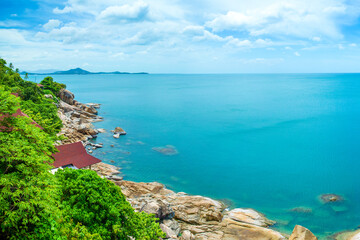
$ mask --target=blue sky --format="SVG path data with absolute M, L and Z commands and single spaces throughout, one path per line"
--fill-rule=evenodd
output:
M 92 71 L 145 71 L 153 73 L 261 73 L 304 72 L 360 72 L 360 0 L 354 0 L 220 0 L 199 0 L 187 1 L 165 0 L 30 0 L 0 0 L 0 56 L 26 72 L 44 69 L 57 69 L 62 70 L 79 67 Z

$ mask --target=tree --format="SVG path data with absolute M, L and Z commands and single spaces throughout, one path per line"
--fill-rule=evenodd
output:
M 130 237 L 137 239 L 157 239 L 164 236 L 159 226 L 154 217 L 145 213 L 137 213 L 126 200 L 119 187 L 109 180 L 101 178 L 94 171 L 88 170 L 80 170 L 66 169 L 64 170 L 59 170 L 56 174 L 61 187 L 61 203 L 65 214 L 72 219 L 77 224 L 79 223 L 87 228 L 91 234 L 100 234 L 103 239 L 130 239 Z
M 25 73 L 25 77 L 24 77 L 26 81 L 29 77 L 28 76 L 28 73 Z
M 12 69 L 14 68 L 12 63 L 9 63 L 9 68 Z
M 66 86 L 65 84 L 61 84 L 54 81 L 52 77 L 46 77 L 39 83 L 43 85 L 45 90 L 49 90 L 54 93 L 57 97 L 59 93 L 59 92 L 62 88 L 66 88 Z
M 0 124 L 1 129 L 0 134 L 0 222 L 1 227 L 0 232 L 0 239 L 54 239 L 58 234 L 58 224 L 61 214 L 58 205 L 58 189 L 55 183 L 55 177 L 49 172 L 50 168 L 49 163 L 53 160 L 48 156 L 55 151 L 51 138 L 40 129 L 34 126 L 29 118 L 25 117 L 13 117 L 12 114 L 19 108 L 19 99 L 12 95 L 2 87 L 0 85 L 0 113 L 4 116 Z

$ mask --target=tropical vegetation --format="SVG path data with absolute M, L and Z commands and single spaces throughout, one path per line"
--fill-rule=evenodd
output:
M 56 82 L 51 78 L 46 78 L 42 81 L 43 89 L 32 82 L 23 80 L 18 72 L 13 70 L 12 64 L 6 65 L 6 60 L 0 59 L 0 239 L 97 239 L 158 239 L 164 235 L 154 217 L 148 214 L 135 212 L 122 193 L 120 188 L 110 181 L 100 177 L 92 170 L 75 170 L 71 169 L 59 170 L 55 175 L 50 172 L 52 160 L 51 154 L 55 152 L 54 142 L 58 139 L 57 134 L 62 126 L 57 114 L 57 96 L 61 88 L 66 86 Z M 31 117 L 16 117 L 12 115 L 20 108 Z M 33 120 L 43 127 L 43 130 L 33 125 Z M 43 94 L 53 94 L 53 98 L 46 98 Z M 12 94 L 17 93 L 19 97 Z

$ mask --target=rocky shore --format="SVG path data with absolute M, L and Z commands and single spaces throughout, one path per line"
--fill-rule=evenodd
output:
M 285 239 L 296 240 L 313 240 L 317 239 L 309 230 L 301 226 L 297 225 L 290 236 L 268 228 L 277 223 L 268 219 L 262 214 L 253 209 L 236 208 L 231 210 L 227 209 L 224 203 L 202 196 L 195 196 L 180 192 L 177 193 L 166 188 L 163 184 L 155 182 L 149 183 L 126 181 L 117 175 L 120 169 L 109 164 L 99 163 L 92 167 L 98 174 L 111 180 L 122 189 L 122 191 L 136 211 L 142 211 L 154 214 L 159 220 L 160 226 L 166 234 L 166 239 L 197 240 L 213 239 L 234 240 L 241 239 L 256 240 L 281 240 Z M 58 113 L 63 123 L 63 128 L 59 134 L 66 138 L 56 144 L 64 144 L 82 141 L 89 153 L 103 145 L 91 143 L 87 140 L 95 138 L 97 134 L 105 131 L 102 129 L 94 129 L 92 122 L 102 121 L 102 117 L 97 116 L 97 110 L 101 105 L 91 103 L 85 104 L 77 102 L 74 98 L 74 94 L 67 90 L 63 89 L 60 94 L 60 100 L 58 104 Z M 360 232 L 344 232 L 333 236 L 329 239 L 344 240 L 360 240 Z M 122 134 L 127 134 L 124 130 L 119 128 L 113 131 L 115 139 Z M 326 200 L 333 201 L 333 196 L 326 196 Z

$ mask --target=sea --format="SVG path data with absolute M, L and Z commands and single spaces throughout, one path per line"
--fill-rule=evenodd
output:
M 120 167 L 125 180 L 148 182 L 155 181 L 165 184 L 167 188 L 195 195 L 201 195 L 224 201 L 231 208 L 253 208 L 265 214 L 268 218 L 277 222 L 272 228 L 289 234 L 296 224 L 307 227 L 321 239 L 342 230 L 354 230 L 360 226 L 360 74 L 147 74 L 125 74 L 121 75 L 52 75 L 55 81 L 65 83 L 78 101 L 100 103 L 99 115 L 105 120 L 94 124 L 96 128 L 104 128 L 108 132 L 99 134 L 95 142 L 104 144 L 103 148 L 95 150 L 92 154 L 104 162 Z M 323 204 L 318 196 L 329 193 L 340 195 L 344 198 L 342 202 Z M 111 132 L 116 127 L 122 127 L 128 134 L 116 140 Z M 31 80 L 39 82 L 44 76 L 30 76 Z

